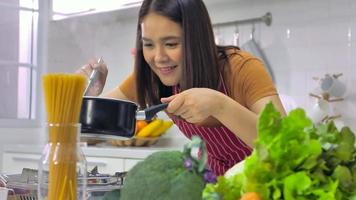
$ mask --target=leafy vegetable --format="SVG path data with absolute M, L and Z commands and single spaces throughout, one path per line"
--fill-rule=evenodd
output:
M 241 198 L 241 195 L 248 192 L 255 192 L 265 200 L 273 199 L 298 200 L 310 199 L 331 200 L 339 200 L 356 199 L 356 160 L 355 137 L 354 133 L 346 126 L 339 131 L 332 121 L 321 125 L 315 126 L 302 109 L 296 109 L 290 112 L 289 115 L 283 118 L 270 102 L 261 113 L 259 118 L 258 129 L 258 137 L 255 143 L 255 148 L 252 154 L 245 160 L 243 172 L 228 179 L 219 176 L 217 184 L 208 184 L 203 193 L 203 199 L 210 200 L 216 200 L 220 199 L 229 200 L 235 200 Z
M 207 184 L 204 190 L 203 195 L 203 199 L 206 200 L 220 200 L 227 199 L 227 200 L 231 199 L 236 200 L 237 198 L 235 197 L 240 197 L 240 192 L 242 188 L 242 184 L 245 177 L 241 174 L 237 174 L 239 175 L 234 176 L 229 179 L 228 179 L 223 176 L 219 176 L 217 180 L 218 184 Z

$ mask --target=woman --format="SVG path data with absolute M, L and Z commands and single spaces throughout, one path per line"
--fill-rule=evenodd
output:
M 163 102 L 169 102 L 166 112 L 185 135 L 189 138 L 193 135 L 199 135 L 206 143 L 208 154 L 208 163 L 210 167 L 217 175 L 221 175 L 232 166 L 243 159 L 251 153 L 253 142 L 257 135 L 256 124 L 259 112 L 264 108 L 265 104 L 271 101 L 281 113 L 285 113 L 273 83 L 261 61 L 234 46 L 224 47 L 215 45 L 212 27 L 207 10 L 202 0 L 144 0 L 139 13 L 137 29 L 135 64 L 135 70 L 122 84 L 105 95 L 109 97 L 134 101 L 138 103 L 142 108 Z M 94 88 L 90 91 L 92 95 L 97 95 L 102 90 L 107 72 L 106 66 L 102 64 L 91 63 L 82 67 L 82 73 L 89 75 L 93 68 L 98 68 L 103 76 Z

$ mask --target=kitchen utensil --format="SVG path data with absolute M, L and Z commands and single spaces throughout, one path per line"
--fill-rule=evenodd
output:
M 244 160 L 243 160 L 239 162 L 232 167 L 228 170 L 226 171 L 224 175 L 226 179 L 227 178 L 230 178 L 235 175 L 239 173 L 243 172 L 244 168 Z
M 89 89 L 92 85 L 96 78 L 98 71 L 98 69 L 94 69 L 91 74 L 88 81 L 87 87 L 86 87 L 84 92 L 84 96 L 86 96 Z M 104 63 L 102 57 L 100 57 L 98 61 L 97 60 L 98 64 L 102 64 Z
M 21 174 L 13 174 L 7 176 L 8 181 L 7 185 L 8 193 L 9 191 L 8 199 L 25 200 L 39 200 L 37 193 L 38 186 L 37 175 L 37 170 L 32 169 L 24 168 Z M 102 198 L 106 192 L 119 189 L 123 186 L 125 180 L 126 172 L 117 172 L 113 175 L 109 174 L 102 174 L 98 172 L 94 173 L 93 172 L 88 172 L 88 176 L 85 178 L 87 183 L 88 200 L 94 200 Z M 0 186 L 0 200 L 3 200 L 1 195 L 2 189 Z M 27 176 L 28 180 L 23 179 Z
M 4 174 L 0 174 L 0 187 L 2 187 L 6 185 L 8 177 Z
M 254 32 L 255 32 L 255 28 L 254 25 L 253 25 L 251 33 L 251 39 L 249 40 L 241 46 L 241 50 L 242 49 L 248 52 L 249 52 L 259 59 L 261 59 L 269 73 L 274 83 L 275 81 L 275 76 L 271 66 L 269 62 L 265 53 L 255 39 Z
M 90 137 L 104 139 L 127 139 L 133 137 L 135 133 L 136 120 L 150 120 L 160 111 L 165 109 L 168 105 L 168 103 L 161 104 L 152 106 L 147 108 L 143 110 L 138 110 L 138 105 L 134 102 L 109 98 L 93 97 L 84 96 L 80 115 L 81 131 L 83 137 Z
M 331 108 L 329 102 L 323 99 L 318 99 L 316 103 L 311 110 L 310 115 L 310 117 L 314 123 L 319 123 L 326 117 L 330 114 L 331 110 Z
M 234 34 L 233 35 L 233 45 L 235 46 L 239 46 L 239 44 L 240 36 L 238 26 L 236 25 Z
M 7 200 L 8 193 L 8 189 L 3 187 L 0 187 L 0 200 Z
M 320 86 L 323 92 L 325 92 L 335 97 L 341 97 L 345 94 L 346 90 L 346 86 L 337 78 L 328 74 L 326 74 L 324 78 L 321 79 Z

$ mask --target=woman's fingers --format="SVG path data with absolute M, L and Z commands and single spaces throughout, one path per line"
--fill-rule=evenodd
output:
M 94 65 L 98 63 L 97 61 L 99 61 L 95 58 L 92 58 L 88 60 L 88 64 Z
M 172 95 L 172 96 L 161 98 L 161 102 L 164 103 L 170 102 L 178 95 Z
M 166 111 L 172 114 L 177 115 L 183 111 L 181 110 L 183 105 L 184 105 L 184 98 L 181 97 L 181 95 L 176 95 L 173 97 L 169 97 L 168 101 L 169 100 L 170 100 L 168 106 L 166 110 L 168 110 Z
M 188 109 L 184 108 L 179 109 L 177 112 L 174 113 L 174 114 L 183 118 L 187 118 L 192 116 L 191 115 Z
M 108 71 L 107 66 L 102 58 L 98 59 L 100 60 L 93 62 L 95 63 L 90 63 L 92 68 L 92 70 L 96 69 L 100 72 L 104 74 L 107 74 Z
M 91 87 L 88 89 L 88 93 L 87 94 L 91 96 L 96 96 L 100 94 L 101 94 L 102 90 L 103 90 L 108 72 L 107 66 L 102 59 L 99 60 L 101 60 L 100 64 L 96 59 L 90 59 L 87 64 L 84 65 L 76 71 L 76 73 L 81 74 L 85 76 L 89 79 L 92 74 L 93 70 L 95 70 L 96 69 L 98 73 L 97 73 L 95 78 L 92 81 Z
M 97 61 L 91 60 L 90 60 L 88 64 L 83 65 L 80 69 L 76 70 L 78 71 L 76 72 L 84 75 L 88 77 L 90 77 L 91 74 L 94 69 L 96 69 L 100 72 L 105 76 L 106 76 L 108 72 L 106 64 L 102 62 L 103 63 L 97 63 Z
M 92 69 L 92 66 L 89 64 L 87 64 L 83 66 L 76 71 L 76 73 L 78 73 L 87 76 L 85 77 L 89 77 L 91 73 Z
M 166 98 L 162 98 L 161 100 L 163 103 L 168 102 L 169 102 L 169 104 L 167 108 L 167 112 L 186 120 L 187 121 L 193 118 L 193 114 L 190 109 L 191 109 L 189 106 L 185 105 L 185 95 L 181 93 L 181 94 L 174 95 Z

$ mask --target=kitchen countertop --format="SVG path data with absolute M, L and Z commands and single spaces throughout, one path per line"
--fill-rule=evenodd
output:
M 102 144 L 94 146 L 83 146 L 82 149 L 84 154 L 97 157 L 132 158 L 142 159 L 153 153 L 158 151 L 162 151 L 177 150 L 182 151 L 186 140 L 176 140 L 172 141 L 172 139 L 168 138 L 163 138 L 154 145 L 146 147 L 118 147 Z M 3 149 L 5 153 L 13 153 L 41 154 L 43 149 L 43 145 L 19 144 L 13 145 L 5 145 Z

